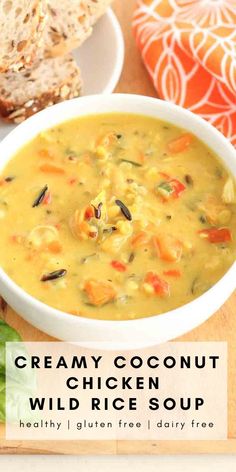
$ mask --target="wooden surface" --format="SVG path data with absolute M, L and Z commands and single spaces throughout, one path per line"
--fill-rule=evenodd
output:
M 153 442 L 143 441 L 135 442 L 127 441 L 83 442 L 69 441 L 50 442 L 46 441 L 36 442 L 24 442 L 18 441 L 10 442 L 0 439 L 0 453 L 12 453 L 23 454 L 27 453 L 38 454 L 52 454 L 56 453 L 69 454 L 163 454 L 206 453 L 236 453 L 236 424 L 235 420 L 236 400 L 236 292 L 221 309 L 221 310 L 201 326 L 178 340 L 185 341 L 228 341 L 229 358 L 228 359 L 229 375 L 228 404 L 229 414 L 228 441 L 163 441 Z M 125 65 L 121 79 L 116 90 L 118 92 L 157 96 L 141 60 L 132 36 L 130 26 L 135 0 L 115 0 L 114 9 L 120 21 L 124 34 L 126 49 Z M 9 309 L 5 319 L 19 331 L 25 341 L 54 341 L 50 337 L 32 327 Z M 0 431 L 0 438 L 5 436 L 3 427 Z

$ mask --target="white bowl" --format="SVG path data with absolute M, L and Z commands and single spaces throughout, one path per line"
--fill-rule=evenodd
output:
M 74 57 L 81 70 L 83 82 L 82 96 L 104 93 L 112 93 L 118 82 L 123 68 L 124 58 L 124 41 L 121 28 L 117 18 L 113 11 L 109 8 L 106 13 L 98 22 L 94 27 L 93 34 L 86 40 L 84 44 L 73 52 Z
M 235 262 L 222 279 L 204 294 L 193 301 L 179 308 L 161 315 L 136 320 L 122 321 L 105 321 L 73 316 L 57 310 L 39 301 L 28 294 L 11 280 L 1 268 L 0 271 L 0 292 L 10 306 L 26 320 L 39 329 L 52 336 L 66 341 L 90 343 L 109 342 L 113 348 L 128 347 L 142 347 L 162 343 L 182 335 L 196 327 L 209 318 L 227 299 L 236 287 L 236 264 Z M 204 120 L 188 111 L 170 103 L 156 99 L 142 96 L 119 94 L 113 95 L 96 95 L 79 98 L 56 105 L 37 114 L 20 125 L 9 134 L 0 144 L 1 168 L 8 162 L 17 150 L 40 132 L 59 123 L 73 118 L 90 114 L 113 112 L 126 112 L 156 117 L 184 128 L 193 133 L 208 145 L 216 153 L 236 178 L 236 151 L 224 136 Z

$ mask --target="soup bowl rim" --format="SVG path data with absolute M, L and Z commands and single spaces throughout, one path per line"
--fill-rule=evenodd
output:
M 73 329 L 83 327 L 83 341 L 96 342 L 96 329 L 98 334 L 98 341 L 105 342 L 112 342 L 112 337 L 117 335 L 118 339 L 114 341 L 114 346 L 129 343 L 128 337 L 137 335 L 137 347 L 168 341 L 189 331 L 208 319 L 227 299 L 236 287 L 236 262 L 234 262 L 221 279 L 206 292 L 190 302 L 179 307 L 161 314 L 134 319 L 124 320 L 107 320 L 77 316 L 61 311 L 42 302 L 28 293 L 10 278 L 2 268 L 0 268 L 0 291 L 8 303 L 28 321 L 36 327 L 49 334 L 64 340 L 77 342 L 81 337 L 78 333 L 72 334 Z M 106 95 L 102 94 L 77 98 L 55 105 L 40 112 L 23 122 L 7 135 L 0 144 L 0 155 L 4 157 L 0 167 L 1 170 L 20 148 L 39 133 L 71 119 L 89 115 L 118 112 L 153 117 L 174 124 L 179 127 L 192 132 L 217 153 L 224 164 L 233 174 L 236 179 L 236 152 L 234 148 L 229 142 L 217 129 L 197 115 L 174 104 L 150 97 L 139 95 L 121 94 Z M 68 333 L 63 334 L 63 330 L 53 329 L 52 321 L 67 323 L 69 327 Z M 155 334 L 151 331 L 161 328 L 168 331 Z M 36 318 L 37 313 L 43 314 L 42 322 Z M 177 323 L 183 323 L 177 330 L 173 326 Z M 50 327 L 46 322 L 51 318 Z M 136 345 L 135 338 L 130 344 Z M 90 328 L 94 329 L 91 337 Z M 105 336 L 107 330 L 110 336 Z M 142 332 L 144 337 L 142 342 Z

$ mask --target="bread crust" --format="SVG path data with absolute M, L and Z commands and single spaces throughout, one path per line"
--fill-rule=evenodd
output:
M 44 91 L 36 96 L 27 97 L 27 99 L 17 102 L 10 98 L 6 98 L 0 95 L 0 113 L 5 121 L 16 123 L 20 123 L 30 116 L 47 107 L 65 100 L 71 99 L 80 95 L 82 87 L 82 82 L 80 72 L 76 64 L 71 57 L 65 57 L 65 68 L 69 61 L 70 68 L 63 79 L 57 78 L 55 75 L 55 85 L 46 92 Z M 27 87 L 27 80 L 26 78 L 24 86 Z M 50 60 L 54 62 L 54 59 Z

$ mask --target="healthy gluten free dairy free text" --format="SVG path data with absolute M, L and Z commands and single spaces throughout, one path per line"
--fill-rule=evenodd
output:
M 35 392 L 26 391 L 21 403 L 27 406 L 27 415 L 24 409 L 15 422 L 27 436 L 28 422 L 32 425 L 42 420 L 43 427 L 39 427 L 38 434 L 42 431 L 50 434 L 49 421 L 63 424 L 58 431 L 62 436 L 81 434 L 94 434 L 94 429 L 89 432 L 87 428 L 76 429 L 75 424 L 83 419 L 90 423 L 96 421 L 100 423 L 112 421 L 114 435 L 119 429 L 120 433 L 127 429 L 120 425 L 129 422 L 141 423 L 140 434 L 136 428 L 134 433 L 145 435 L 159 420 L 177 423 L 186 422 L 194 433 L 198 430 L 197 424 L 213 424 L 206 429 L 213 429 L 213 437 L 219 437 L 215 408 L 218 403 L 218 411 L 222 411 L 220 421 L 224 422 L 226 418 L 224 410 L 226 406 L 224 402 L 226 393 L 225 346 L 220 343 L 205 343 L 202 347 L 189 343 L 174 343 L 170 345 L 163 345 L 148 351 L 113 353 L 84 350 L 82 347 L 63 343 L 29 343 L 29 355 L 19 352 L 13 345 L 7 356 L 9 360 L 9 376 L 29 378 L 36 374 L 38 387 Z M 8 421 L 7 427 L 11 434 L 13 426 Z M 220 429 L 220 436 L 225 432 L 225 426 Z M 106 427 L 102 434 L 110 434 Z M 52 428 L 51 434 L 58 430 Z

